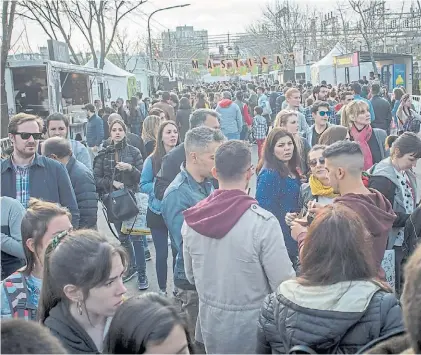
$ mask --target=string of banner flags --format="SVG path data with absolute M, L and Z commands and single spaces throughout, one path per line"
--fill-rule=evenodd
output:
M 235 58 L 233 59 L 216 59 L 208 58 L 207 60 L 203 65 L 212 76 L 230 76 L 239 75 L 243 76 L 248 74 L 257 75 L 259 74 L 259 67 L 261 67 L 261 73 L 267 73 L 272 70 L 280 70 L 284 67 L 286 63 L 294 63 L 295 57 L 294 53 L 290 53 L 286 58 L 284 55 L 264 56 L 256 58 L 251 57 L 246 59 Z M 194 72 L 199 73 L 200 71 L 199 59 L 192 59 L 192 67 Z

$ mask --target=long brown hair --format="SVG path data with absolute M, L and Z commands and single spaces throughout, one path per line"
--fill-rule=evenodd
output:
M 357 213 L 340 203 L 336 203 L 324 208 L 316 217 L 309 228 L 301 254 L 301 274 L 298 280 L 300 284 L 311 286 L 324 286 L 347 281 L 368 280 L 376 278 L 376 271 L 370 245 L 370 235 Z
M 43 280 L 43 284 L 39 301 L 38 318 L 42 324 L 49 315 L 50 311 L 60 302 L 65 302 L 68 306 L 69 301 L 64 292 L 64 286 L 71 284 L 81 289 L 84 297 L 83 305 L 89 296 L 90 289 L 103 285 L 109 279 L 112 267 L 112 259 L 113 255 L 118 254 L 121 258 L 123 266 L 127 267 L 127 256 L 124 250 L 121 246 L 115 246 L 110 243 L 107 238 L 93 230 L 80 230 L 76 231 L 58 233 L 52 240 L 47 248 L 45 255 Z
M 264 147 L 264 152 L 259 162 L 256 170 L 258 174 L 259 174 L 263 167 L 270 169 L 277 170 L 282 177 L 287 177 L 290 173 L 294 173 L 297 177 L 300 175 L 297 169 L 300 163 L 300 160 L 296 144 L 293 135 L 288 132 L 282 128 L 273 128 L 270 132 L 266 139 Z M 275 157 L 274 150 L 278 140 L 285 137 L 289 137 L 292 141 L 294 148 L 292 157 L 288 163 L 286 164 Z
M 173 125 L 178 131 L 178 127 L 174 121 L 165 121 L 160 124 L 160 125 L 158 129 L 157 137 L 156 141 L 155 148 L 151 156 L 153 171 L 154 176 L 156 176 L 161 168 L 162 160 L 162 159 L 166 154 L 167 153 L 164 146 L 163 139 L 163 134 L 164 130 L 167 125 Z M 180 137 L 178 135 L 177 145 L 178 145 L 180 141 Z
M 328 127 L 321 135 L 318 142 L 319 144 L 328 146 L 338 141 L 344 141 L 348 132 L 348 128 L 341 126 L 337 125 L 333 125 L 333 126 Z

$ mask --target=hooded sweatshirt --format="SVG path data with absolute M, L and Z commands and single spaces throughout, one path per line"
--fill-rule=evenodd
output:
M 373 248 L 373 257 L 380 277 L 384 279 L 385 275 L 384 271 L 381 267 L 382 260 L 387 246 L 389 232 L 392 228 L 396 216 L 390 203 L 378 190 L 370 189 L 371 193 L 367 195 L 350 193 L 339 197 L 335 199 L 334 203 L 341 203 L 355 211 L 361 217 L 372 236 Z
M 55 337 L 59 339 L 62 344 L 69 354 L 91 354 L 93 353 L 100 354 L 94 342 L 88 334 L 73 317 L 72 317 L 68 308 L 63 302 L 59 302 L 56 306 L 52 308 L 48 316 L 44 322 L 44 324 L 51 332 Z
M 243 125 L 243 119 L 241 111 L 239 106 L 229 99 L 222 99 L 219 103 L 216 110 L 220 115 L 220 123 L 222 132 L 226 135 L 231 134 L 240 133 L 242 129 Z
M 253 204 L 257 204 L 256 200 L 240 190 L 216 190 L 211 195 L 183 213 L 186 224 L 199 234 L 212 238 L 221 239 L 231 230 L 242 216 Z

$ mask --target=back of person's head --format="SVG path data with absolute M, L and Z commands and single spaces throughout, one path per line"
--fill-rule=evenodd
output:
M 360 83 L 356 82 L 352 84 L 351 85 L 351 89 L 356 95 L 360 95 L 362 91 L 362 87 Z
M 113 121 L 118 120 L 122 121 L 123 120 L 120 114 L 116 113 L 111 113 L 108 118 L 108 125 L 110 125 Z
M 263 113 L 263 108 L 259 106 L 256 106 L 254 109 L 255 114 L 258 115 L 262 115 Z
M 197 156 L 201 154 L 199 153 L 207 152 L 210 147 L 211 143 L 216 143 L 220 144 L 225 141 L 225 137 L 222 132 L 223 131 L 213 129 L 205 126 L 201 126 L 192 129 L 187 132 L 185 138 L 184 144 L 186 153 L 186 159 L 192 158 L 197 160 Z
M 215 156 L 215 170 L 218 180 L 226 182 L 237 182 L 243 180 L 244 174 L 250 172 L 252 175 L 251 156 L 251 151 L 247 144 L 238 140 L 231 140 L 223 143 L 217 150 Z
M 190 116 L 189 122 L 190 128 L 191 129 L 205 125 L 206 119 L 207 121 L 208 116 L 212 116 L 218 119 L 219 122 L 220 117 L 218 113 L 214 110 L 210 109 L 196 109 Z
M 411 346 L 414 354 L 421 354 L 421 245 L 418 245 L 414 253 L 410 257 L 405 267 L 405 281 L 401 298 L 404 320 L 407 333 L 409 336 Z
M 371 91 L 373 95 L 379 95 L 381 90 L 380 84 L 376 83 L 373 83 L 371 87 Z
M 35 322 L 21 319 L 6 319 L 1 321 L 1 354 L 68 354 L 65 350 L 58 339 L 52 335 L 50 331 L 45 327 Z
M 324 150 L 323 155 L 327 161 L 328 159 L 330 165 L 331 163 L 334 167 L 339 168 L 344 170 L 355 178 L 361 178 L 361 175 L 364 169 L 364 159 L 362 151 L 360 146 L 357 142 L 347 141 L 338 141 L 329 146 Z
M 180 313 L 175 308 L 171 302 L 155 293 L 146 293 L 146 294 L 131 298 L 123 303 L 117 310 L 113 318 L 108 332 L 104 342 L 104 353 L 109 354 L 129 354 L 162 353 L 180 354 L 189 352 L 194 354 L 193 342 L 188 330 L 188 326 L 186 321 Z M 177 337 L 173 337 L 171 343 L 165 342 L 173 331 L 179 330 Z
M 143 123 L 142 138 L 145 144 L 146 143 L 150 141 L 156 141 L 158 130 L 162 120 L 159 116 L 154 115 L 150 115 L 145 118 L 145 119 Z
M 31 274 L 37 260 L 42 263 L 44 261 L 39 259 L 38 250 L 42 249 L 44 243 L 43 239 L 48 229 L 50 223 L 55 217 L 66 216 L 71 221 L 71 215 L 67 208 L 61 206 L 55 203 L 40 200 L 35 198 L 31 198 L 21 223 L 21 229 L 22 243 L 25 255 L 26 265 L 24 272 L 27 275 Z M 29 243 L 32 247 L 33 251 L 28 247 Z
M 185 110 L 191 109 L 191 107 L 190 100 L 185 97 L 182 97 L 179 102 L 179 109 L 187 109 Z
M 231 92 L 227 91 L 224 91 L 222 94 L 223 99 L 227 99 L 231 100 L 232 98 Z
M 394 88 L 393 91 L 394 99 L 398 101 L 400 101 L 405 93 L 402 89 L 403 88 Z
M 354 100 L 349 103 L 343 107 L 342 113 L 341 116 L 341 125 L 347 128 L 351 128 L 351 127 L 356 120 L 359 115 L 369 110 L 369 107 L 367 103 L 363 101 L 358 100 Z
M 96 287 L 105 287 L 113 268 L 114 255 L 119 257 L 124 271 L 127 265 L 127 257 L 123 248 L 111 244 L 106 237 L 93 230 L 79 230 L 69 232 L 65 231 L 55 235 L 46 250 L 44 264 L 43 284 L 39 301 L 38 318 L 43 325 L 52 310 L 59 302 L 63 302 L 67 308 L 73 303 L 77 304 L 80 313 L 86 312 L 89 320 L 90 311 L 87 307 L 87 301 L 91 294 L 91 290 Z
M 393 144 L 396 140 L 399 137 L 396 135 L 390 135 L 386 137 L 385 144 L 385 149 L 387 150 L 391 148 Z
M 170 93 L 168 91 L 164 91 L 161 96 L 163 101 L 169 101 L 171 98 Z
M 163 114 L 167 117 L 166 111 L 165 113 L 162 109 L 155 107 L 153 107 L 149 110 L 148 115 L 152 116 L 156 116 L 160 117 Z
M 312 286 L 324 286 L 331 285 L 341 282 L 375 279 L 376 271 L 368 243 L 370 234 L 360 217 L 350 208 L 342 204 L 336 203 L 326 207 L 318 214 L 310 225 L 300 257 L 301 263 L 301 274 L 298 279 L 301 284 Z
M 410 154 L 412 158 L 417 159 L 421 158 L 421 140 L 418 135 L 412 132 L 405 132 L 398 137 L 393 143 L 391 150 L 391 158 L 401 158 L 407 154 Z
M 66 158 L 71 156 L 72 154 L 71 146 L 69 140 L 61 137 L 51 137 L 44 141 L 42 148 L 43 153 L 46 157 L 50 157 L 55 156 L 55 158 L 61 159 Z
M 236 94 L 236 99 L 240 101 L 242 101 L 244 98 L 243 92 L 241 91 L 237 91 Z
M 348 134 L 348 130 L 346 127 L 337 125 L 332 125 L 327 128 L 322 134 L 319 138 L 318 144 L 319 142 L 319 144 L 328 146 L 336 142 L 345 140 Z

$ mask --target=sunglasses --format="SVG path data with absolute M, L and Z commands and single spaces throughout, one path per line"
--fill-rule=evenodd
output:
M 321 117 L 324 117 L 325 115 L 327 116 L 331 116 L 331 112 L 329 111 L 320 111 L 319 113 Z
M 325 163 L 325 158 L 323 157 L 318 158 L 320 159 L 313 159 L 309 161 L 310 168 L 311 167 L 316 167 L 318 162 L 321 164 L 319 165 L 324 165 Z
M 20 135 L 23 140 L 28 140 L 31 136 L 35 139 L 33 140 L 38 140 L 42 139 L 42 133 L 34 133 L 20 132 L 16 132 L 15 135 Z

